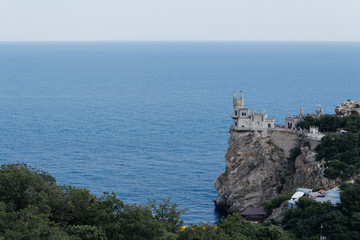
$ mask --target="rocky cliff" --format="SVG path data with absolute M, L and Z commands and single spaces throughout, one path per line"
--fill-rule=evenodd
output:
M 261 207 L 265 202 L 269 201 L 281 193 L 290 191 L 298 187 L 312 188 L 318 186 L 329 188 L 338 184 L 323 177 L 323 163 L 315 161 L 315 153 L 311 148 L 315 147 L 317 143 L 311 142 L 303 135 L 284 131 L 245 132 L 231 131 L 228 142 L 229 146 L 225 156 L 226 166 L 225 172 L 218 177 L 214 184 L 219 196 L 215 201 L 217 208 L 226 210 L 230 213 L 235 212 L 240 212 L 249 207 Z
M 336 115 L 343 116 L 349 116 L 353 110 L 359 113 L 360 115 L 360 101 L 347 100 L 341 104 L 336 106 L 335 111 Z

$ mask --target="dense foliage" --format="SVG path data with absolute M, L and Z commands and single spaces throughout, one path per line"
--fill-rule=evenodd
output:
M 235 239 L 242 240 L 254 239 L 261 240 L 267 240 L 284 239 L 284 235 L 279 227 L 273 225 L 269 226 L 265 226 L 260 224 L 256 224 L 242 219 L 239 214 L 234 214 L 229 216 L 216 226 L 207 224 L 194 225 L 187 228 L 183 231 L 179 233 L 179 240 L 197 240 L 201 239 L 212 240 L 231 240 Z
M 148 205 L 128 205 L 119 200 L 114 193 L 105 193 L 100 198 L 92 194 L 88 189 L 56 185 L 55 179 L 45 172 L 33 169 L 23 164 L 12 164 L 10 165 L 2 165 L 0 171 L 0 240 L 40 239 L 99 240 L 122 239 L 283 239 L 283 234 L 279 227 L 259 225 L 243 220 L 240 215 L 230 215 L 216 226 L 209 224 L 192 225 L 184 230 L 180 228 L 183 224 L 181 216 L 186 210 L 178 210 L 177 205 L 172 203 L 167 198 L 160 203 L 151 200 Z
M 298 239 L 318 239 L 321 233 L 329 239 L 335 240 L 360 239 L 360 182 L 359 180 L 352 184 L 349 183 L 342 186 L 341 199 L 341 205 L 335 210 L 330 202 L 324 203 L 320 203 L 308 197 L 301 197 L 297 203 L 297 208 L 288 210 L 285 213 L 283 224 L 284 229 L 291 231 Z
M 291 196 L 295 193 L 295 189 L 294 191 L 287 193 L 282 194 L 273 199 L 269 202 L 266 202 L 264 206 L 265 213 L 266 212 L 269 216 L 273 211 L 273 210 L 281 206 L 282 203 L 286 201 L 290 200 Z
M 344 134 L 331 133 L 322 138 L 321 143 L 316 147 L 317 155 L 317 160 L 325 159 L 325 176 L 329 178 L 335 178 L 339 177 L 345 180 L 349 178 L 354 175 L 359 174 L 360 164 L 360 138 L 359 134 L 349 132 Z
M 336 132 L 339 128 L 355 133 L 359 133 L 360 131 L 360 115 L 356 113 L 352 114 L 351 115 L 346 117 L 342 117 L 330 115 L 323 115 L 314 119 L 312 116 L 307 116 L 304 120 L 299 123 L 299 126 L 303 129 L 309 129 L 310 126 L 318 126 L 320 131 L 323 132 Z
M 325 168 L 325 176 L 329 178 L 335 178 L 339 177 L 346 180 L 359 173 L 360 167 L 360 116 L 357 112 L 346 117 L 341 117 L 329 115 L 325 115 L 315 118 L 308 116 L 299 124 L 301 128 L 306 129 L 310 126 L 319 126 L 320 131 L 329 132 L 326 136 L 322 138 L 321 144 L 315 149 L 317 152 L 317 160 L 323 159 L 326 161 Z M 348 132 L 341 134 L 335 132 L 342 128 Z
M 295 162 L 296 158 L 301 154 L 301 149 L 299 147 L 295 147 L 291 149 L 290 152 L 290 160 L 293 162 Z
M 0 235 L 5 239 L 129 239 L 170 239 L 183 223 L 179 215 L 185 211 L 177 211 L 177 206 L 166 199 L 163 203 L 157 204 L 154 200 L 148 205 L 126 205 L 113 194 L 105 193 L 100 197 L 91 194 L 88 189 L 78 188 L 70 186 L 59 186 L 55 184 L 55 179 L 45 172 L 39 171 L 22 164 L 14 164 L 12 165 L 2 165 L 0 172 Z

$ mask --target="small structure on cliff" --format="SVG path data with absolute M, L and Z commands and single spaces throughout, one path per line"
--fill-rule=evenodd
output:
M 313 198 L 316 202 L 324 203 L 329 201 L 335 209 L 341 202 L 340 195 L 340 191 L 338 190 L 330 190 L 326 192 L 326 191 L 321 190 L 317 192 L 313 192 L 311 191 L 313 190 L 309 189 L 298 188 L 294 194 L 288 202 L 288 209 L 297 208 L 296 201 L 297 203 L 299 199 L 304 196 Z
M 267 118 L 267 115 L 264 109 L 264 113 L 257 113 L 254 109 L 250 114 L 250 108 L 245 108 L 243 94 L 241 91 L 241 97 L 239 98 L 236 97 L 236 92 L 234 92 L 233 100 L 233 104 L 234 114 L 232 117 L 233 121 L 233 125 L 231 127 L 232 130 L 241 131 L 264 131 L 270 129 L 275 129 L 275 119 Z
M 250 221 L 259 222 L 263 223 L 266 218 L 266 212 L 265 212 L 263 207 L 259 207 L 261 208 L 248 208 L 244 211 L 240 213 L 241 215 L 244 219 Z
M 285 127 L 283 127 L 287 130 L 294 131 L 298 129 L 299 129 L 299 122 L 303 121 L 303 120 L 305 117 L 303 113 L 303 108 L 301 107 L 299 115 L 291 115 L 293 116 L 288 115 L 285 119 Z

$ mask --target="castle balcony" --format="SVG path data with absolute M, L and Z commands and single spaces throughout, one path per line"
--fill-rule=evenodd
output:
M 231 130 L 243 132 L 259 131 L 275 130 L 273 129 L 275 128 L 269 128 L 253 127 L 240 127 L 236 126 L 236 128 L 233 124 L 232 126 L 231 124 L 230 129 Z
M 232 115 L 231 118 L 234 119 L 238 119 L 240 117 L 238 116 Z
M 308 139 L 317 141 L 321 141 L 321 139 L 326 135 L 321 133 L 315 134 L 309 133 L 305 133 L 305 135 Z

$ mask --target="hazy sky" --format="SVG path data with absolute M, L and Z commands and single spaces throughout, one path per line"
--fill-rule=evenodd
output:
M 66 40 L 75 41 L 121 41 L 135 40 L 139 41 L 150 40 L 194 40 L 269 41 L 360 41 L 360 0 L 0 0 L 0 41 L 62 41 Z

